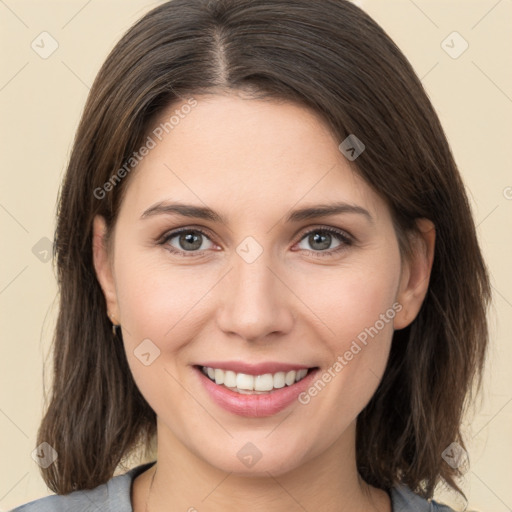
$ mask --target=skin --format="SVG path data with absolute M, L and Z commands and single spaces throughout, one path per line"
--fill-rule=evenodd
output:
M 375 392 L 387 362 L 393 331 L 407 326 L 417 314 L 427 291 L 435 239 L 434 228 L 426 219 L 417 222 L 421 232 L 413 241 L 413 257 L 402 259 L 387 203 L 353 171 L 353 165 L 339 152 L 338 143 L 317 113 L 290 103 L 249 99 L 239 94 L 196 96 L 197 105 L 143 160 L 130 177 L 109 250 L 104 240 L 105 224 L 99 215 L 94 221 L 94 264 L 111 316 L 120 324 L 129 365 L 140 390 L 157 415 L 158 464 L 135 479 L 131 497 L 135 512 L 144 512 L 151 478 L 157 469 L 147 510 L 250 511 L 392 511 L 388 493 L 366 485 L 358 475 L 355 457 L 356 418 Z M 281 412 L 265 418 L 245 418 L 226 411 L 210 400 L 191 366 L 203 360 L 281 361 L 328 369 L 362 331 L 375 323 L 396 302 L 402 308 L 307 406 L 296 402 Z M 208 206 L 226 218 L 228 223 L 164 214 L 140 218 L 144 211 L 161 200 Z M 285 219 L 292 209 L 338 201 L 366 208 L 372 219 L 357 213 L 344 213 L 289 223 Z M 178 235 L 159 246 L 158 241 L 166 234 L 179 227 L 202 228 L 207 234 L 195 256 L 172 254 L 170 248 L 185 250 Z M 350 245 L 333 237 L 326 251 L 342 246 L 339 252 L 321 256 L 322 249 L 308 236 L 312 230 L 328 227 L 344 230 L 354 238 Z M 133 354 L 136 347 L 147 337 L 160 349 L 160 356 L 147 367 Z M 240 257 L 235 248 L 249 235 L 264 249 L 252 264 Z M 248 469 L 236 454 L 249 441 L 262 453 L 261 459 Z M 162 115 L 166 120 L 179 104 Z

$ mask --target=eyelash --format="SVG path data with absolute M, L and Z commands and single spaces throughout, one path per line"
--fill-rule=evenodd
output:
M 296 243 L 300 242 L 308 236 L 314 233 L 327 233 L 335 235 L 340 243 L 335 249 L 321 251 L 303 250 L 310 255 L 321 258 L 332 256 L 346 249 L 347 247 L 352 245 L 354 241 L 353 237 L 344 231 L 330 227 L 318 227 L 302 233 L 299 239 Z M 211 238 L 204 230 L 197 228 L 186 227 L 175 230 L 164 235 L 158 243 L 160 245 L 165 245 L 173 238 L 185 232 L 199 233 L 209 239 Z M 169 245 L 167 249 L 172 253 L 187 257 L 200 257 L 202 251 L 185 251 L 179 250 Z

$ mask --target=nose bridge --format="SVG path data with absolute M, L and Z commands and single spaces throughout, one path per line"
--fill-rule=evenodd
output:
M 237 334 L 241 337 L 248 340 L 256 340 L 274 332 L 285 332 L 291 328 L 293 318 L 285 287 L 270 269 L 272 265 L 269 251 L 262 251 L 256 259 L 246 258 L 237 254 L 233 255 L 232 269 L 229 273 L 223 285 L 222 302 L 219 306 L 218 315 L 219 326 L 223 331 Z M 242 243 L 237 252 L 247 246 Z

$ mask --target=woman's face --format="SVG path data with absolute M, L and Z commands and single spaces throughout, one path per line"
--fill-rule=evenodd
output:
M 128 362 L 138 387 L 159 418 L 159 443 L 181 448 L 212 465 L 228 472 L 277 474 L 291 470 L 353 436 L 356 417 L 374 394 L 385 369 L 394 328 L 403 328 L 415 315 L 423 297 L 411 286 L 418 273 L 402 262 L 388 206 L 357 174 L 320 118 L 301 106 L 232 96 L 197 96 L 193 108 L 174 106 L 160 118 L 164 125 L 177 109 L 175 120 L 151 133 L 150 148 L 130 177 L 113 236 L 109 267 L 104 247 L 97 243 L 104 227 L 101 217 L 95 218 L 95 264 L 111 313 L 121 325 Z M 201 369 L 208 366 L 215 383 Z M 338 208 L 330 213 L 314 210 Z

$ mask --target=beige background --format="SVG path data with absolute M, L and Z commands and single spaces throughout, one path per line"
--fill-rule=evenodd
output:
M 43 404 L 43 363 L 51 338 L 56 312 L 56 283 L 51 263 L 43 261 L 53 235 L 56 197 L 81 111 L 93 79 L 109 50 L 132 23 L 157 3 L 144 0 L 66 0 L 57 1 L 0 0 L 0 42 L 3 56 L 0 71 L 0 135 L 2 143 L 1 161 L 0 218 L 2 233 L 2 264 L 0 272 L 1 349 L 0 426 L 0 510 L 7 510 L 19 504 L 49 494 L 31 457 Z M 492 343 L 482 399 L 473 419 L 468 417 L 466 429 L 472 465 L 461 484 L 469 498 L 468 509 L 492 512 L 512 511 L 512 346 L 509 333 L 512 327 L 512 274 L 509 267 L 512 244 L 512 175 L 511 171 L 512 119 L 512 70 L 510 52 L 512 45 L 512 0 L 444 1 L 422 0 L 364 0 L 357 3 L 378 21 L 404 52 L 420 76 L 439 115 L 468 188 L 484 253 L 491 271 L 495 300 L 490 316 Z M 45 60 L 31 48 L 31 44 L 45 30 L 58 42 L 58 49 Z M 452 494 L 441 491 L 436 496 L 463 511 L 463 505 Z M 451 35 L 442 47 L 442 42 L 456 30 L 470 46 L 457 58 L 452 58 L 444 48 L 453 53 L 462 50 L 464 41 Z M 47 38 L 45 48 L 51 48 Z

